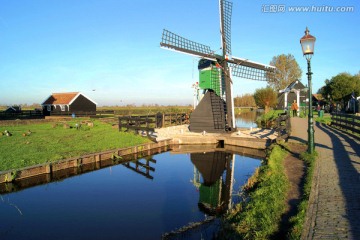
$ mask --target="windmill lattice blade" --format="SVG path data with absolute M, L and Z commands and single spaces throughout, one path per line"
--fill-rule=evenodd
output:
M 261 69 L 243 65 L 241 65 L 230 63 L 229 66 L 232 70 L 232 75 L 238 77 L 254 80 L 261 81 L 270 81 L 274 78 L 275 72 L 275 68 L 269 67 L 265 67 Z
M 222 44 L 225 49 L 227 54 L 231 56 L 231 24 L 232 6 L 232 2 L 225 0 L 220 0 L 220 15 L 222 40 L 223 42 Z
M 193 55 L 200 57 L 207 58 L 213 60 L 215 60 L 214 52 L 210 49 L 210 47 L 193 41 L 189 40 L 171 32 L 165 29 L 163 31 L 162 38 L 162 42 L 159 44 L 163 47 L 164 47 L 185 53 Z

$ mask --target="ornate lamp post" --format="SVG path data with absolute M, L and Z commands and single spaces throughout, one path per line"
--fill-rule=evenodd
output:
M 314 152 L 314 132 L 313 121 L 312 100 L 312 90 L 311 75 L 312 75 L 310 62 L 311 58 L 314 53 L 314 46 L 316 38 L 309 34 L 309 30 L 306 26 L 305 35 L 300 39 L 300 43 L 302 47 L 303 54 L 305 57 L 307 61 L 308 72 L 307 73 L 308 77 L 309 99 L 309 104 L 308 125 L 308 153 L 311 154 Z

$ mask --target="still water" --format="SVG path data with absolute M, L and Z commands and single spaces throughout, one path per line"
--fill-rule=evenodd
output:
M 176 154 L 169 152 L 163 153 L 135 161 L 106 168 L 54 182 L 29 188 L 15 192 L 0 195 L 0 239 L 161 239 L 162 235 L 188 225 L 191 222 L 200 222 L 211 216 L 224 212 L 231 204 L 241 201 L 240 197 L 236 194 L 242 186 L 260 164 L 260 160 L 255 157 L 249 157 L 222 151 Z M 185 239 L 212 239 L 206 228 L 202 228 L 193 234 L 187 235 Z
M 261 114 L 260 112 L 254 111 L 250 111 L 248 112 L 244 112 L 237 116 L 236 117 L 236 127 L 239 128 L 254 128 L 258 127 L 256 122 L 257 116 L 258 118 Z

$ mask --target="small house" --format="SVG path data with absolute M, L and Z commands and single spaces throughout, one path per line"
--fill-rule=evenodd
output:
M 312 101 L 314 106 L 315 105 L 318 106 L 316 105 L 324 106 L 326 103 L 325 99 L 323 98 L 322 94 L 313 94 Z
M 293 103 L 295 99 L 298 105 L 298 106 L 303 107 L 307 105 L 308 97 L 308 92 L 305 86 L 298 79 L 290 84 L 284 89 L 279 91 L 278 98 L 278 102 L 277 109 L 289 109 L 292 103 Z
M 11 107 L 7 107 L 7 109 L 3 112 L 10 113 L 21 113 L 22 111 L 21 106 L 9 106 Z
M 79 92 L 69 92 L 67 93 L 53 93 L 41 104 L 43 109 L 44 115 L 50 115 L 51 113 L 60 114 L 83 113 L 96 113 L 96 105 L 98 104 L 83 94 Z

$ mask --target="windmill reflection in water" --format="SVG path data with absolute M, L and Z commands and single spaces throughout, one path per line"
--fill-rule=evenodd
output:
M 198 205 L 201 211 L 209 215 L 216 215 L 221 214 L 228 209 L 230 209 L 232 204 L 231 197 L 233 189 L 234 176 L 235 154 L 222 151 L 213 151 L 215 152 L 193 153 L 190 154 L 191 161 L 194 165 L 194 178 L 192 182 L 199 191 L 199 200 Z M 201 182 L 200 174 L 201 174 L 202 180 Z

